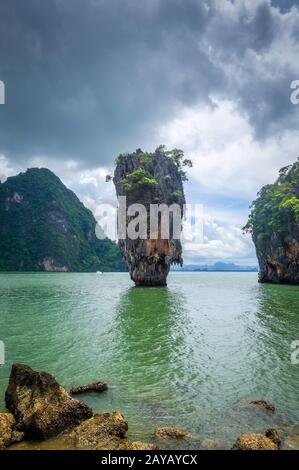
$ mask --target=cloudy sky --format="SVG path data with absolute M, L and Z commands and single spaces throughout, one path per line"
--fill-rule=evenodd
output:
M 249 205 L 261 186 L 275 179 L 280 168 L 295 161 L 299 154 L 299 105 L 290 104 L 291 82 L 299 78 L 299 1 L 287 0 L 83 0 L 0 0 L 0 78 L 6 86 L 6 104 L 0 106 L 0 180 L 33 166 L 46 166 L 55 172 L 93 210 L 98 203 L 115 200 L 113 185 L 104 182 L 105 174 L 112 171 L 115 157 L 120 153 L 137 149 L 154 150 L 160 143 L 182 148 L 194 164 L 185 188 L 188 203 L 203 203 L 205 218 L 205 243 L 185 253 L 186 262 L 204 263 L 222 260 L 248 264 L 256 264 L 253 244 L 241 233 L 241 227 L 245 224 Z

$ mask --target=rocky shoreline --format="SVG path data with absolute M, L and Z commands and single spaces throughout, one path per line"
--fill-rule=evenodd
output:
M 72 398 L 70 392 L 81 393 L 92 390 L 97 392 L 106 391 L 108 387 L 105 382 L 98 382 L 74 388 L 69 392 L 57 382 L 53 376 L 46 372 L 38 372 L 33 370 L 28 366 L 20 364 L 13 364 L 8 385 L 5 395 L 5 400 L 7 412 L 0 413 L 0 450 L 8 449 L 14 444 L 34 439 L 41 442 L 49 442 L 54 438 L 62 439 L 62 448 L 75 449 L 110 450 L 159 450 L 159 441 L 163 447 L 164 442 L 181 440 L 197 442 L 199 447 L 205 449 L 214 449 L 221 448 L 221 442 L 217 439 L 206 438 L 202 440 L 185 430 L 169 426 L 157 427 L 153 433 L 154 443 L 147 443 L 129 440 L 127 436 L 128 424 L 121 412 L 94 413 L 91 408 L 79 400 Z M 257 432 L 242 434 L 232 446 L 232 450 L 277 450 L 293 447 L 286 445 L 288 437 L 278 428 L 273 426 L 262 433 Z M 274 406 L 263 400 L 248 401 L 246 406 L 258 407 L 270 414 L 275 414 Z

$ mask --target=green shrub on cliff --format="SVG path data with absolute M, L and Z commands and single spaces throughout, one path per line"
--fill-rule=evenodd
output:
M 165 145 L 160 145 L 155 151 L 156 154 L 160 154 L 165 156 L 168 160 L 174 163 L 177 168 L 183 182 L 184 181 L 188 181 L 188 180 L 187 174 L 183 167 L 192 167 L 192 161 L 189 159 L 184 158 L 184 151 L 176 148 L 171 150 L 167 151 Z
M 181 177 L 182 181 L 187 181 L 188 179 L 187 174 L 184 168 L 187 167 L 192 167 L 192 161 L 184 157 L 184 151 L 180 149 L 167 150 L 165 145 L 159 145 L 153 153 L 145 152 L 138 148 L 135 153 L 139 160 L 141 167 L 144 171 L 136 173 L 137 170 L 127 175 L 123 182 L 125 191 L 126 190 L 134 189 L 143 186 L 155 186 L 156 182 L 151 177 L 148 171 L 151 167 L 153 163 L 153 159 L 160 156 L 167 159 L 167 160 L 175 165 Z M 116 159 L 115 164 L 118 165 L 123 160 L 124 160 L 131 155 L 125 153 L 119 155 Z M 107 181 L 111 180 L 109 177 Z
M 122 180 L 122 184 L 124 189 L 128 191 L 141 188 L 144 187 L 154 187 L 158 185 L 157 181 L 153 178 L 151 176 L 145 169 L 145 168 L 140 167 L 135 170 L 127 175 L 125 179 Z

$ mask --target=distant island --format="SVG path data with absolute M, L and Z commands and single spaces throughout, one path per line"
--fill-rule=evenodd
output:
M 117 244 L 109 239 L 99 240 L 95 234 L 96 221 L 91 211 L 87 209 L 74 193 L 66 187 L 56 175 L 48 169 L 31 168 L 25 172 L 7 179 L 4 183 L 0 183 L 0 271 L 31 271 L 64 272 L 127 271 Z
M 206 264 L 204 265 L 186 265 L 182 267 L 173 267 L 172 269 L 173 271 L 194 272 L 200 271 L 205 272 L 258 272 L 258 266 L 245 266 L 232 263 L 217 262 L 211 265 Z

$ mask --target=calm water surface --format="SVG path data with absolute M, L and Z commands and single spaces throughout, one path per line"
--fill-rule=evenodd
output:
M 291 341 L 299 340 L 299 286 L 258 285 L 256 273 L 199 273 L 170 273 L 168 288 L 134 288 L 126 273 L 92 274 L 0 274 L 0 338 L 6 344 L 6 365 L 0 368 L 0 409 L 4 410 L 4 394 L 11 366 L 15 362 L 25 363 L 36 369 L 45 369 L 67 387 L 96 380 L 106 380 L 111 386 L 106 393 L 84 395 L 84 400 L 96 411 L 109 411 L 118 410 L 124 413 L 129 423 L 130 437 L 149 441 L 154 428 L 159 425 L 175 425 L 188 429 L 201 439 L 211 437 L 220 439 L 222 448 L 228 448 L 239 434 L 248 431 L 258 431 L 275 422 L 286 425 L 299 423 L 299 365 L 291 365 Z M 278 409 L 275 417 L 244 407 L 244 400 L 258 398 L 269 400 Z M 190 442 L 190 446 L 198 447 L 198 442 Z

